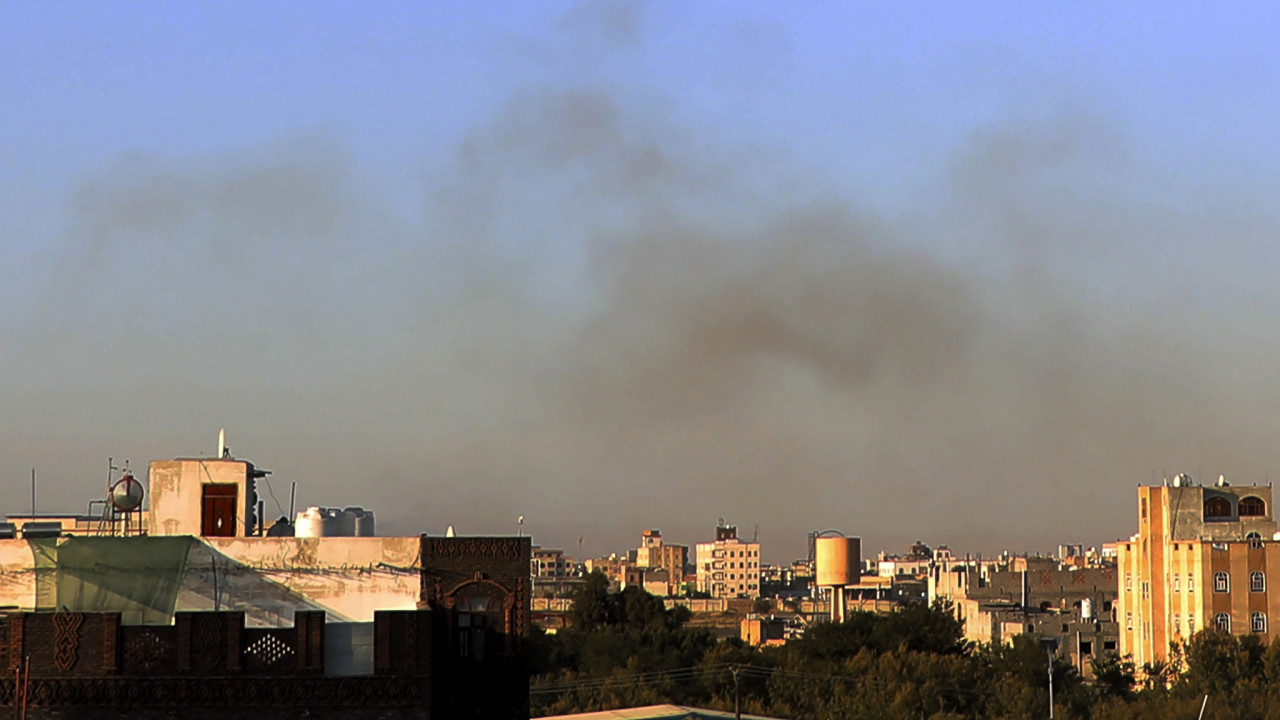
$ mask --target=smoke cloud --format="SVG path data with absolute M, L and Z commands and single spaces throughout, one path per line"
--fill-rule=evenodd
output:
M 67 230 L 50 253 L 26 260 L 24 278 L 3 295 L 23 311 L 5 315 L 0 455 L 45 472 L 47 502 L 71 510 L 98 489 L 108 453 L 144 460 L 199 453 L 225 425 L 233 451 L 274 470 L 276 499 L 296 480 L 302 504 L 372 505 L 387 531 L 515 532 L 518 514 L 539 543 L 595 553 L 626 549 L 648 526 L 689 545 L 707 538 L 720 516 L 760 535 L 770 561 L 801 555 L 807 531 L 832 527 L 863 537 L 868 549 L 901 547 L 917 538 L 963 550 L 1036 549 L 1062 542 L 1096 544 L 1133 533 L 1133 487 L 1179 471 L 1265 484 L 1273 460 L 1274 342 L 1258 325 L 1275 316 L 1274 297 L 1239 291 L 1261 273 L 1233 243 L 1275 234 L 1276 220 L 1230 207 L 1153 202 L 1128 184 L 1155 173 L 1107 120 L 1075 105 L 1045 118 L 1014 117 L 977 131 L 948 157 L 936 187 L 906 213 L 889 214 L 779 154 L 736 143 L 684 116 L 669 98 L 575 68 L 583 56 L 623 65 L 645 33 L 642 6 L 588 3 L 566 16 L 553 41 L 522 48 L 541 67 L 439 162 L 425 162 L 421 216 L 399 212 L 338 133 L 309 132 L 210 158 L 127 154 L 86 175 L 66 203 Z M 25 490 L 16 482 L 0 496 L 10 509 L 25 510 Z M 1232 273 L 1206 278 L 1204 262 Z

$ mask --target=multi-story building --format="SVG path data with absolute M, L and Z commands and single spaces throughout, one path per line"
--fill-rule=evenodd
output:
M 698 543 L 696 547 L 697 575 L 697 589 L 714 597 L 731 598 L 742 597 L 754 599 L 760 597 L 760 547 L 758 543 L 741 541 L 737 536 L 737 526 L 726 525 L 722 518 L 716 529 L 716 538 L 714 542 Z
M 1168 658 L 1170 645 L 1182 643 L 1196 631 L 1210 627 L 1239 635 L 1254 633 L 1266 643 L 1272 636 L 1269 619 L 1280 616 L 1280 593 L 1269 591 L 1268 578 L 1280 578 L 1280 544 L 1274 541 L 1277 528 L 1271 505 L 1271 487 L 1232 487 L 1222 477 L 1214 487 L 1198 485 L 1187 475 L 1178 475 L 1171 484 L 1138 488 L 1138 533 L 1117 547 L 1120 588 L 1116 617 L 1120 627 L 1120 653 L 1131 654 L 1138 665 Z
M 642 532 L 642 542 L 636 553 L 635 565 L 639 568 L 655 571 L 665 571 L 665 573 L 646 573 L 645 586 L 651 593 L 664 596 L 680 595 L 685 567 L 688 561 L 688 547 L 683 545 L 666 544 L 663 540 L 659 529 L 649 529 Z M 657 578 L 663 578 L 666 584 L 665 589 Z
M 574 572 L 574 562 L 572 558 L 565 557 L 563 550 L 533 546 L 531 562 L 531 576 L 538 580 L 558 580 L 572 576 Z
M 1092 657 L 1117 650 L 1118 632 L 1113 616 L 1117 592 L 1116 568 L 1100 562 L 1087 566 L 1048 557 L 1027 557 L 1002 555 L 995 560 L 960 560 L 935 564 L 928 576 L 928 597 L 930 602 L 941 600 L 948 602 L 963 622 L 966 639 L 976 643 L 993 644 L 1009 643 L 1018 635 L 1033 635 L 1054 646 L 1086 676 L 1090 675 Z
M 627 557 L 619 557 L 615 552 L 605 557 L 586 559 L 583 565 L 588 573 L 601 572 L 610 582 L 611 589 L 618 590 L 625 586 L 627 582 L 627 570 L 633 567 Z

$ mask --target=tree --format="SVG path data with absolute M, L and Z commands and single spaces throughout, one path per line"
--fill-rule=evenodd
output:
M 569 619 L 575 628 L 588 632 L 610 621 L 609 579 L 598 570 L 588 575 L 584 584 L 574 592 L 572 608 L 569 613 Z
M 1136 683 L 1135 665 L 1130 657 L 1121 658 L 1117 653 L 1107 653 L 1093 657 L 1091 663 L 1095 689 L 1101 698 L 1115 698 L 1127 701 L 1131 700 Z

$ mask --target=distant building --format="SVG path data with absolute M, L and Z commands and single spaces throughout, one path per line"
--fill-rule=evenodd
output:
M 934 560 L 934 551 L 918 539 L 905 555 L 890 554 L 881 552 L 878 557 L 876 568 L 877 574 L 883 577 L 925 577 Z M 940 548 L 946 558 L 950 558 L 950 551 L 944 547 Z
M 616 553 L 605 557 L 587 559 L 584 563 L 587 573 L 599 572 L 609 579 L 611 588 L 615 590 L 621 589 L 628 582 L 627 571 L 633 567 L 626 557 L 619 557 Z M 637 580 L 634 575 L 631 580 Z
M 1214 487 L 1198 485 L 1187 475 L 1178 475 L 1169 486 L 1138 487 L 1138 533 L 1117 546 L 1118 570 L 1122 577 L 1117 620 L 1121 621 L 1120 652 L 1132 655 L 1137 664 L 1167 659 L 1170 645 L 1185 642 L 1197 630 L 1213 628 L 1238 635 L 1254 634 L 1265 643 L 1275 636 L 1268 621 L 1280 615 L 1280 593 L 1270 591 L 1269 579 L 1280 578 L 1280 543 L 1275 542 L 1277 527 L 1272 508 L 1271 487 L 1233 487 L 1221 477 Z
M 574 564 L 573 559 L 565 557 L 563 550 L 534 546 L 532 550 L 531 569 L 531 576 L 536 580 L 558 580 L 572 576 Z
M 688 563 L 688 547 L 684 545 L 667 544 L 663 540 L 659 529 L 648 529 L 643 532 L 641 546 L 636 550 L 635 567 L 653 571 L 663 571 L 662 573 L 652 572 L 646 574 L 644 584 L 651 594 L 662 596 L 673 596 L 681 594 L 685 567 Z M 665 588 L 660 584 L 665 581 Z
M 697 584 L 699 591 L 718 598 L 756 598 L 760 596 L 760 547 L 758 543 L 741 541 L 737 536 L 737 526 L 726 525 L 722 519 L 716 529 L 716 539 L 712 542 L 696 544 Z
M 966 640 L 985 644 L 1009 643 L 1017 635 L 1033 635 L 1056 648 L 1086 676 L 1090 674 L 1092 657 L 1117 650 L 1119 630 L 1114 618 L 1114 604 L 1117 598 L 1116 569 L 1108 564 L 1077 568 L 1074 562 L 1059 562 L 1056 558 L 1006 556 L 993 561 L 962 561 L 935 564 L 928 578 L 929 601 L 941 600 L 949 602 L 964 625 Z
M 799 616 L 793 615 L 788 616 L 752 614 L 741 620 L 739 637 L 746 644 L 753 647 L 784 645 L 787 641 L 801 637 L 807 625 Z
M 535 597 L 568 597 L 581 582 L 577 565 L 573 558 L 565 556 L 563 550 L 533 546 L 530 571 Z

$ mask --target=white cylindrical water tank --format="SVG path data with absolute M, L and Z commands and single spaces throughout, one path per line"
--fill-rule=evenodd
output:
M 815 539 L 815 547 L 816 573 L 815 584 L 820 587 L 847 586 L 860 584 L 861 571 L 860 538 L 830 537 L 820 537 Z
M 1093 618 L 1092 601 L 1088 597 L 1081 600 L 1081 616 L 1083 620 L 1090 620 Z
M 294 525 L 294 537 L 325 537 L 325 530 L 324 513 L 320 507 L 310 507 L 305 510 L 297 513 Z

